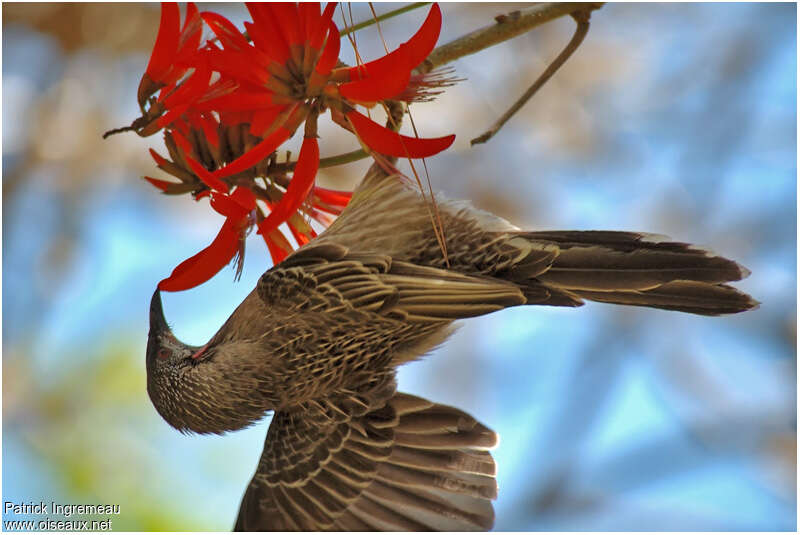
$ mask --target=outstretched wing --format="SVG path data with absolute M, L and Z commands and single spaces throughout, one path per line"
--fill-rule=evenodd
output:
M 525 303 L 525 298 L 516 284 L 478 275 L 471 275 L 394 260 L 388 256 L 376 254 L 353 254 L 346 247 L 329 243 L 302 249 L 262 276 L 257 286 L 257 293 L 269 308 L 308 313 L 317 311 L 329 314 L 348 311 L 369 312 L 405 322 L 443 322 L 486 314 L 500 309 Z
M 415 530 L 443 530 L 450 531 L 483 530 L 491 528 L 495 515 L 490 501 L 496 497 L 495 464 L 487 450 L 497 443 L 496 434 L 459 409 L 436 404 L 414 396 L 394 392 L 394 379 L 387 376 L 364 392 L 349 392 L 322 402 L 307 402 L 290 412 L 277 412 L 270 426 L 257 470 L 243 497 L 235 529 L 251 531 L 272 530 L 334 531 Z

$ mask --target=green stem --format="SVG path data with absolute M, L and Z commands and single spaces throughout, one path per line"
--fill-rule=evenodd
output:
M 370 155 L 362 149 L 359 149 L 354 151 L 320 159 L 319 168 L 325 168 L 354 162 L 368 157 Z M 294 170 L 297 162 L 295 161 L 272 165 L 269 169 L 269 173 L 282 172 L 288 172 Z
M 322 168 L 335 166 L 353 162 L 363 159 L 370 155 L 362 149 L 357 149 L 357 150 L 331 157 L 321 158 L 320 161 L 319 167 Z
M 416 2 L 392 11 L 391 11 L 372 19 L 363 21 L 349 28 L 344 29 L 340 32 L 343 37 L 353 32 L 369 26 L 376 23 L 413 10 L 431 3 L 432 2 Z

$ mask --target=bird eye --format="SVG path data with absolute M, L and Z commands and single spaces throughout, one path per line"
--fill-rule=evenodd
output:
M 170 353 L 167 349 L 163 348 L 159 349 L 159 350 L 157 355 L 159 359 L 164 360 L 165 360 L 169 357 Z

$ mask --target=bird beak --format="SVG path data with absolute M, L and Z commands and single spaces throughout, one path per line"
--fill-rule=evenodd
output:
M 150 338 L 163 334 L 172 334 L 164 316 L 160 292 L 157 288 L 151 298 L 150 311 Z

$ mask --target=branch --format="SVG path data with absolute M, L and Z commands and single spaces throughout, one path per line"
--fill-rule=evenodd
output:
M 502 127 L 555 73 L 581 44 L 589 30 L 590 11 L 580 11 L 571 14 L 577 24 L 573 37 L 562 51 L 533 84 L 495 123 L 492 127 L 481 135 L 471 140 L 470 145 L 472 146 L 486 142 L 494 136 Z
M 436 68 L 458 59 L 475 53 L 522 34 L 536 27 L 558 18 L 578 12 L 590 12 L 600 8 L 605 3 L 599 2 L 587 2 L 583 3 L 541 3 L 509 14 L 496 17 L 496 23 L 474 31 L 455 40 L 436 48 L 417 70 L 420 74 L 425 74 Z

